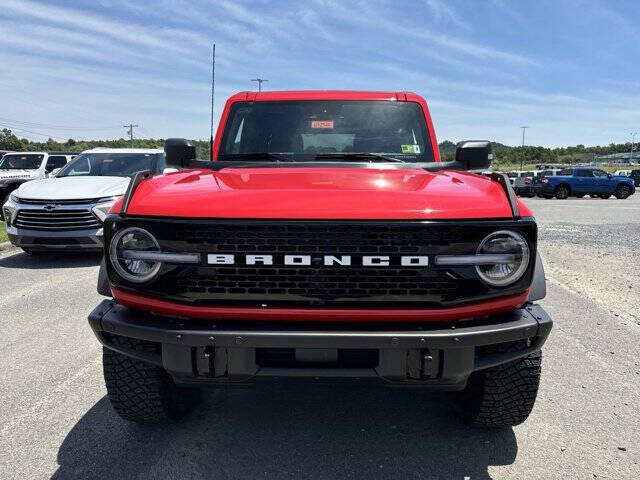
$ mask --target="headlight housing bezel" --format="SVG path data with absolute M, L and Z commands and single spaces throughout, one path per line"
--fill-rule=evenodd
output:
M 109 197 L 99 200 L 91 209 L 92 214 L 101 222 L 103 223 L 108 215 L 111 208 L 123 195 L 119 195 L 117 196 Z
M 496 266 L 511 265 L 513 264 L 500 264 L 478 265 L 475 268 L 476 272 L 482 281 L 493 288 L 503 288 L 511 286 L 520 280 L 528 270 L 532 254 L 532 250 L 524 236 L 517 231 L 504 229 L 495 231 L 488 234 L 480 243 L 476 251 L 478 255 L 490 253 L 495 253 L 499 254 L 508 253 L 513 253 L 515 252 L 498 251 L 492 250 L 488 252 L 484 250 L 490 241 L 501 236 L 506 237 L 510 237 L 521 250 L 520 256 L 520 260 L 516 268 L 505 274 L 503 278 L 497 278 L 489 274 L 485 270 L 487 267 L 496 268 Z
M 115 232 L 109 243 L 109 247 L 108 253 L 111 265 L 119 276 L 126 281 L 136 284 L 142 284 L 147 283 L 156 278 L 162 266 L 162 262 L 154 262 L 142 260 L 129 260 L 118 254 L 122 241 L 131 241 L 124 238 L 129 234 L 133 235 L 138 234 L 142 236 L 146 236 L 148 242 L 153 244 L 154 249 L 142 248 L 122 248 L 122 250 L 132 250 L 141 251 L 160 252 L 160 247 L 156 238 L 147 230 L 143 228 L 135 226 L 129 226 Z M 137 273 L 133 270 L 140 268 L 144 268 L 147 263 L 147 271 L 143 274 Z

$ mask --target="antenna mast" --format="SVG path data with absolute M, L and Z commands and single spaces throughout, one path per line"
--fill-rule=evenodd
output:
M 215 56 L 216 46 L 214 42 L 213 46 L 212 59 L 212 68 L 211 91 L 211 108 L 210 131 L 210 146 L 209 150 L 210 156 L 210 161 L 213 161 L 213 152 L 214 134 L 213 130 L 214 112 L 214 94 L 215 72 Z

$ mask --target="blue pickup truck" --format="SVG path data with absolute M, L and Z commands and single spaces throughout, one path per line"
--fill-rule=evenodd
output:
M 557 176 L 543 177 L 540 182 L 540 195 L 546 198 L 552 198 L 565 199 L 571 196 L 580 198 L 586 195 L 606 199 L 614 195 L 619 199 L 625 199 L 635 192 L 635 186 L 632 178 L 621 176 L 615 176 L 599 169 L 579 167 L 561 170 Z

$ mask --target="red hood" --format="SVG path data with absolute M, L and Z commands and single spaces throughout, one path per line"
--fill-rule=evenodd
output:
M 337 168 L 227 168 L 217 172 L 206 170 L 194 170 L 159 176 L 141 183 L 130 204 L 128 213 L 135 215 L 181 217 L 222 218 L 368 219 L 437 219 L 508 218 L 512 215 L 508 201 L 500 185 L 484 177 L 464 172 L 445 171 L 433 173 L 418 169 Z M 521 204 L 521 214 L 526 215 L 531 213 Z

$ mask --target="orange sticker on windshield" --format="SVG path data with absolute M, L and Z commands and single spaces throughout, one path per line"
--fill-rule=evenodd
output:
M 324 121 L 315 120 L 311 122 L 311 128 L 332 129 L 334 128 L 334 123 L 332 120 L 328 120 Z

